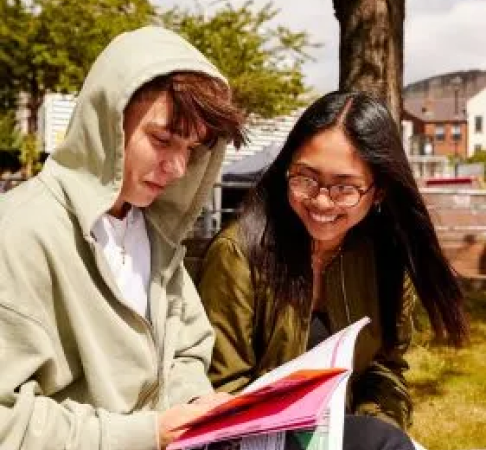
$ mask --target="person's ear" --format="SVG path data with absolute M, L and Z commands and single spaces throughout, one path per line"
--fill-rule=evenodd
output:
M 378 188 L 375 192 L 374 198 L 373 200 L 373 204 L 376 209 L 377 213 L 381 213 L 381 205 L 385 197 L 385 190 L 381 188 Z
M 373 205 L 377 205 L 382 203 L 385 197 L 386 193 L 384 189 L 382 188 L 377 188 L 375 191 L 373 203 L 375 204 Z

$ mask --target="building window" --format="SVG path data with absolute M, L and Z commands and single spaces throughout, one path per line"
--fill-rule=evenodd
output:
M 458 124 L 453 124 L 451 128 L 452 139 L 455 141 L 459 141 L 461 138 L 461 126 Z
M 440 141 L 444 141 L 445 137 L 445 129 L 444 125 L 436 125 L 435 128 L 435 140 Z
M 482 149 L 482 145 L 480 144 L 475 144 L 474 146 L 474 150 L 475 154 L 476 152 L 480 152 Z
M 426 142 L 423 147 L 423 154 L 429 156 L 433 154 L 433 146 L 432 142 L 428 141 L 430 142 Z
M 481 133 L 483 130 L 483 117 L 481 116 L 475 116 L 475 122 L 474 129 L 475 133 Z

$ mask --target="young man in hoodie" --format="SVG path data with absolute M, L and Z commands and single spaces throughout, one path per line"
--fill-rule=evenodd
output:
M 40 174 L 1 197 L 0 206 L 0 449 L 151 450 L 163 447 L 180 432 L 172 429 L 203 413 L 222 400 L 213 391 L 206 375 L 213 344 L 213 333 L 195 289 L 183 265 L 184 248 L 179 243 L 196 218 L 220 169 L 226 142 L 233 140 L 237 146 L 243 139 L 241 115 L 231 103 L 229 89 L 222 75 L 200 52 L 178 36 L 159 27 L 147 27 L 117 36 L 99 56 L 83 84 L 65 139 L 47 161 Z

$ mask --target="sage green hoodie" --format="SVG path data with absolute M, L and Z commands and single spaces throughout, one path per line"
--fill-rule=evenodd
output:
M 0 201 L 0 449 L 151 450 L 158 447 L 157 411 L 213 391 L 206 375 L 214 340 L 213 333 L 194 287 L 183 265 L 184 250 L 180 241 L 197 216 L 220 168 L 226 142 L 219 142 L 216 148 L 190 160 L 186 175 L 165 190 L 153 204 L 144 210 L 151 247 L 151 278 L 149 290 L 150 321 L 135 313 L 123 299 L 101 249 L 91 232 L 95 221 L 114 205 L 122 185 L 124 144 L 123 111 L 132 94 L 142 85 L 155 77 L 175 71 L 187 70 L 203 72 L 224 79 L 205 57 L 180 37 L 159 27 L 147 27 L 118 36 L 98 57 L 84 83 L 64 141 L 49 159 L 39 175 L 3 196 Z

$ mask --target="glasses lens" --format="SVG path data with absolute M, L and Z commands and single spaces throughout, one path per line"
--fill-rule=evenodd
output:
M 357 187 L 353 186 L 341 185 L 335 185 L 330 187 L 329 195 L 331 199 L 336 205 L 345 207 L 349 207 L 354 206 L 359 202 L 360 198 L 360 193 Z
M 294 194 L 303 197 L 311 197 L 315 196 L 318 189 L 318 183 L 314 180 L 310 178 L 302 176 L 296 175 L 298 176 L 293 176 L 289 178 L 288 183 L 290 188 Z

